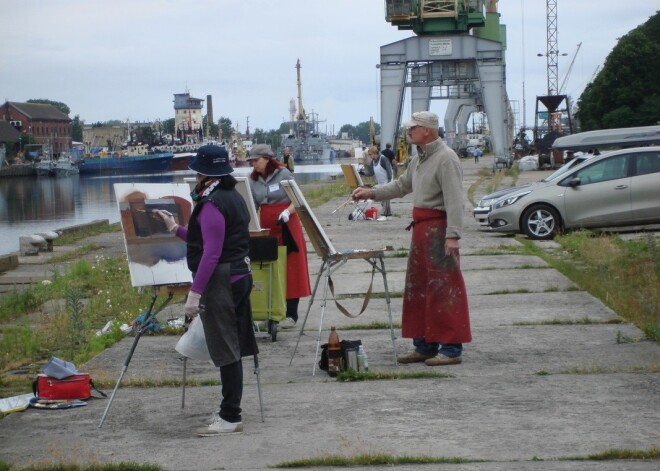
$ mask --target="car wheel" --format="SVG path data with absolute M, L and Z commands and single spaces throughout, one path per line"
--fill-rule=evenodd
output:
M 536 205 L 527 209 L 523 214 L 521 224 L 524 233 L 530 238 L 536 240 L 548 240 L 553 238 L 559 232 L 560 226 L 560 217 L 556 210 L 550 206 L 546 205 Z

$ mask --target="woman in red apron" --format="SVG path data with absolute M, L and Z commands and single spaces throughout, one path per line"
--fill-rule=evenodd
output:
M 298 307 L 300 298 L 311 295 L 307 259 L 306 244 L 300 221 L 291 202 L 280 184 L 282 180 L 292 180 L 293 176 L 289 170 L 275 158 L 274 154 L 269 145 L 263 144 L 257 144 L 252 147 L 248 160 L 254 169 L 250 177 L 250 185 L 255 203 L 259 209 L 261 226 L 269 229 L 270 235 L 278 237 L 278 244 L 287 247 L 287 298 L 286 318 L 278 324 L 282 328 L 292 328 L 298 320 Z

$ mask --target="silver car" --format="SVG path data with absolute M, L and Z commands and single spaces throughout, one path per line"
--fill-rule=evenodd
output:
M 537 184 L 551 181 L 563 175 L 568 171 L 573 168 L 592 157 L 592 154 L 584 154 L 574 158 L 543 179 L 538 181 L 515 187 L 505 188 L 486 195 L 480 199 L 477 206 L 473 210 L 473 215 L 479 224 L 483 226 L 488 226 L 488 214 L 490 213 L 492 204 L 506 195 Z
M 592 158 L 573 168 L 563 176 L 550 181 L 522 188 L 501 198 L 491 205 L 492 209 L 488 216 L 488 224 L 494 231 L 508 233 L 525 233 L 529 238 L 540 240 L 551 239 L 560 231 L 567 229 L 656 224 L 660 223 L 660 147 L 640 147 L 609 152 Z

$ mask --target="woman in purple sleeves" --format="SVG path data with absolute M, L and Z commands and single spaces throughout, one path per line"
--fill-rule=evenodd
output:
M 253 331 L 250 298 L 252 279 L 249 262 L 249 224 L 250 216 L 244 200 L 235 188 L 236 181 L 231 174 L 233 170 L 229 163 L 228 153 L 223 147 L 207 145 L 200 147 L 189 168 L 197 173 L 197 184 L 191 194 L 195 205 L 187 227 L 179 226 L 170 213 L 163 211 L 157 211 L 169 230 L 187 243 L 187 264 L 193 275 L 193 282 L 185 304 L 185 314 L 189 318 L 199 315 L 203 325 L 208 349 L 215 366 L 219 367 L 222 386 L 222 399 L 219 412 L 214 414 L 210 424 L 196 431 L 198 436 L 215 436 L 242 433 L 241 403 L 244 377 L 241 357 L 255 355 L 258 351 Z

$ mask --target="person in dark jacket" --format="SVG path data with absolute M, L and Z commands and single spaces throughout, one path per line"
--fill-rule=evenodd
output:
M 197 173 L 197 183 L 191 195 L 195 205 L 187 227 L 179 226 L 170 213 L 160 210 L 153 212 L 160 216 L 167 226 L 168 230 L 187 243 L 187 264 L 193 275 L 193 282 L 185 304 L 185 314 L 188 319 L 199 315 L 203 325 L 208 349 L 213 363 L 220 368 L 220 378 L 222 385 L 222 399 L 218 413 L 213 416 L 210 424 L 196 431 L 199 436 L 213 436 L 242 433 L 241 403 L 243 387 L 243 376 L 242 357 L 254 355 L 258 353 L 252 322 L 250 295 L 253 284 L 249 261 L 249 227 L 250 216 L 245 201 L 236 189 L 228 154 L 224 148 L 212 144 L 200 147 L 189 168 Z
M 391 143 L 387 143 L 385 148 L 381 153 L 387 157 L 390 162 L 392 169 L 393 173 L 393 177 L 396 178 L 397 174 L 397 165 L 396 156 L 393 150 L 392 149 L 392 145 Z

